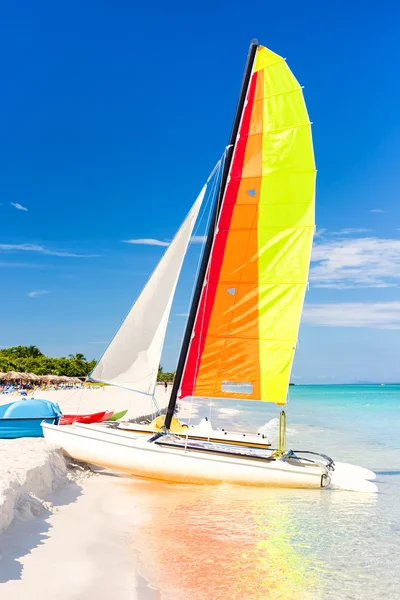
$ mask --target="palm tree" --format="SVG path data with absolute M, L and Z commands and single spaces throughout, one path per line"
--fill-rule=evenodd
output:
M 75 360 L 78 362 L 86 362 L 87 360 L 85 356 L 81 353 L 77 353 L 74 355 L 70 354 L 69 357 L 70 359 Z
M 32 345 L 26 347 L 26 357 L 29 358 L 38 358 L 39 356 L 43 356 L 43 354 L 36 346 Z

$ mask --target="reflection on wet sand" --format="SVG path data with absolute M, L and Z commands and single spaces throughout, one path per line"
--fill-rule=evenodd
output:
M 315 504 L 320 504 L 323 492 L 245 488 L 225 485 L 217 486 L 186 486 L 135 480 L 126 487 L 140 513 L 140 524 L 134 534 L 132 544 L 139 554 L 144 576 L 161 589 L 166 600 L 220 600 L 228 598 L 232 600 L 316 600 L 324 598 L 324 565 L 319 559 L 310 540 L 318 546 L 319 531 L 310 536 L 307 527 L 307 517 Z

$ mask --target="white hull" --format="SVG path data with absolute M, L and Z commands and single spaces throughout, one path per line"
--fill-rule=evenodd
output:
M 289 462 L 279 459 L 271 461 L 240 456 L 229 456 L 216 452 L 209 453 L 204 451 L 168 447 L 148 442 L 150 436 L 125 432 L 87 425 L 56 426 L 43 424 L 44 437 L 49 444 L 54 444 L 60 447 L 69 455 L 76 459 L 136 476 L 181 483 L 202 484 L 216 484 L 224 482 L 241 485 L 298 488 L 320 488 L 330 482 L 324 476 L 327 472 L 323 466 L 299 462 Z

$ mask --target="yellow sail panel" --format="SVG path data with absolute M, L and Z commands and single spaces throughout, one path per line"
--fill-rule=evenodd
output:
M 307 281 L 314 228 L 315 167 L 310 124 L 301 88 L 284 60 L 277 61 L 277 56 L 265 48 L 259 48 L 255 68 L 260 66 L 264 81 L 263 98 L 258 99 L 263 103 L 262 180 L 260 192 L 258 228 L 259 250 L 259 314 L 261 398 L 281 404 L 285 403 Z
M 180 397 L 188 395 L 235 398 L 285 403 L 307 279 L 314 226 L 315 171 L 310 124 L 301 89 L 283 58 L 261 46 L 257 50 L 227 185 L 222 203 L 217 230 L 181 385 Z

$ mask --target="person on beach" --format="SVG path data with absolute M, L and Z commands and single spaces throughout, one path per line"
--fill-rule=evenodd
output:
M 165 380 L 164 382 L 165 392 L 167 392 L 168 384 Z

